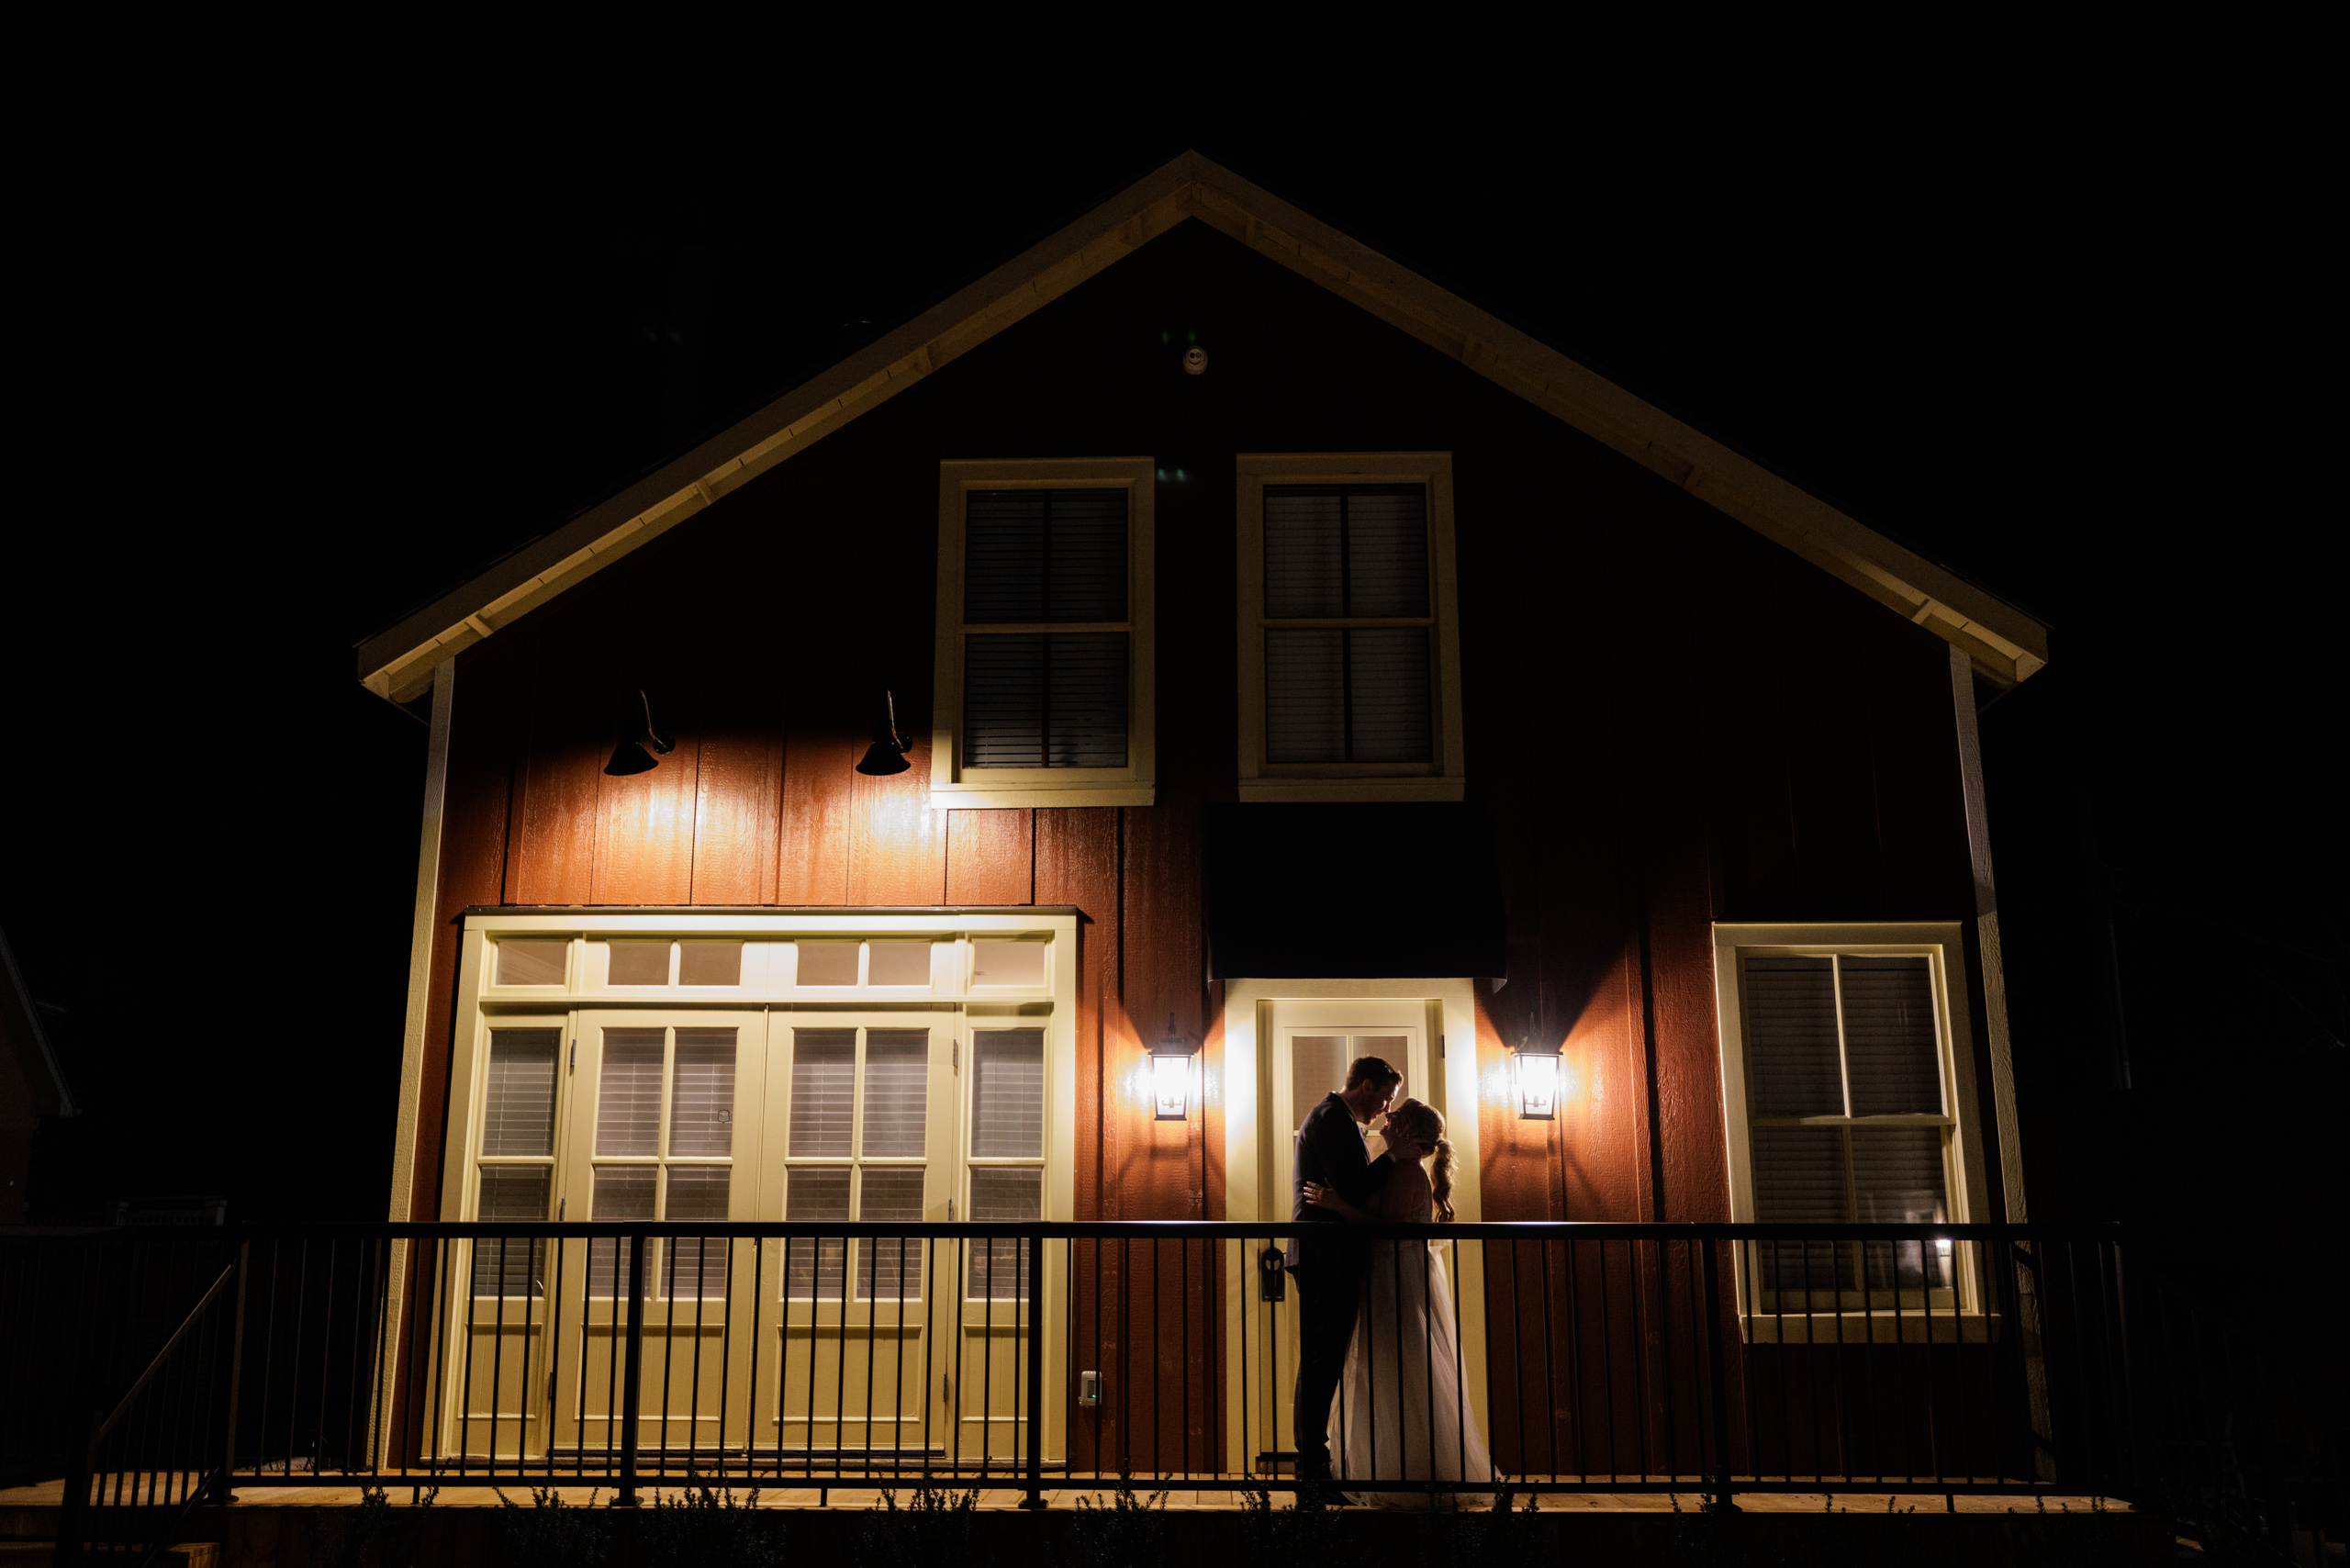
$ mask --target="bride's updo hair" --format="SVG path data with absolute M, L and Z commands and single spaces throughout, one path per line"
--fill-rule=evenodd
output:
M 1434 1107 L 1416 1099 L 1407 1098 L 1392 1108 L 1386 1120 L 1391 1144 L 1398 1134 L 1409 1141 L 1432 1147 L 1436 1154 L 1431 1188 L 1438 1221 L 1449 1224 L 1455 1215 L 1449 1200 L 1456 1163 L 1455 1149 L 1444 1134 L 1446 1126 L 1443 1116 Z

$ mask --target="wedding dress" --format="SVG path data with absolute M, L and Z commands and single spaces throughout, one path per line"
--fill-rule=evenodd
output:
M 1368 1491 L 1348 1488 L 1348 1476 L 1393 1484 L 1418 1480 L 1492 1482 L 1495 1473 L 1474 1412 L 1467 1404 L 1452 1295 L 1439 1242 L 1382 1240 L 1371 1244 L 1370 1267 L 1328 1429 L 1335 1477 L 1349 1502 L 1371 1506 L 1426 1509 L 1491 1507 L 1491 1495 L 1405 1489 Z M 1426 1224 L 1433 1217 L 1433 1199 L 1425 1170 L 1416 1162 L 1398 1169 L 1381 1194 L 1373 1218 Z

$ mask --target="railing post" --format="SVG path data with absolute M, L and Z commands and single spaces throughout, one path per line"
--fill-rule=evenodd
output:
M 1729 1411 L 1718 1262 L 1718 1238 L 1709 1232 L 1703 1239 L 1702 1273 L 1715 1470 L 1712 1500 L 1703 1506 L 1709 1512 L 1740 1512 L 1732 1500 L 1729 1453 Z
M 237 1257 L 238 1283 L 236 1305 L 232 1321 L 229 1382 L 221 1469 L 208 1493 L 207 1502 L 216 1506 L 233 1504 L 237 1500 L 232 1491 L 241 1376 L 241 1355 L 245 1326 L 246 1287 L 250 1271 L 250 1239 L 240 1242 Z
M 1046 1508 L 1041 1488 L 1044 1415 L 1043 1407 L 1044 1323 L 1045 1307 L 1044 1273 L 1045 1242 L 1043 1226 L 1035 1226 L 1028 1242 L 1030 1255 L 1024 1286 L 1028 1316 L 1027 1336 L 1026 1402 L 1028 1410 L 1027 1452 L 1028 1495 L 1020 1506 L 1025 1509 Z
M 629 1311 L 621 1424 L 621 1481 L 613 1506 L 639 1506 L 637 1488 L 639 1428 L 643 1361 L 643 1322 L 644 1297 L 644 1234 L 638 1233 L 630 1237 Z
M 79 1563 L 83 1560 L 88 1531 L 89 1499 L 95 1465 L 103 1412 L 94 1406 L 89 1411 L 84 1437 L 70 1465 L 62 1498 L 55 1558 L 59 1564 Z

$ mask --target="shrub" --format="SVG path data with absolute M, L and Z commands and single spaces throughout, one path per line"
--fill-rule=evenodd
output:
M 754 1487 L 744 1502 L 736 1502 L 733 1489 L 690 1488 L 675 1499 L 665 1496 L 640 1518 L 633 1562 L 643 1568 L 778 1568 L 783 1560 L 781 1518 L 758 1511 L 759 1490 Z

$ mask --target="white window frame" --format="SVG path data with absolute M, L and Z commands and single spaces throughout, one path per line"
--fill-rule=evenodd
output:
M 1243 454 L 1237 455 L 1238 793 L 1243 801 L 1460 801 L 1464 790 L 1459 626 L 1452 503 L 1452 454 L 1448 452 Z M 1268 485 L 1415 483 L 1426 486 L 1430 557 L 1431 761 L 1424 764 L 1346 763 L 1276 764 L 1266 761 L 1265 631 L 1263 562 L 1263 493 Z
M 930 790 L 936 806 L 979 808 L 1149 805 L 1155 802 L 1154 536 L 1155 464 L 1150 456 L 1077 459 L 944 461 L 940 464 L 936 620 Z M 1102 489 L 1123 488 L 1128 495 L 1128 620 L 1122 624 L 1053 624 L 985 627 L 995 633 L 1123 631 L 1128 635 L 1128 765 L 1120 768 L 980 768 L 965 766 L 961 756 L 964 664 L 964 546 L 968 495 L 973 491 L 1009 489 Z
M 1966 1224 L 1989 1212 L 1974 1077 L 1962 928 L 1958 921 L 1856 924 L 1714 924 L 1714 958 L 1731 1222 L 1756 1222 L 1751 1130 L 1751 1060 L 1746 1045 L 1742 959 L 1747 957 L 1917 956 L 1927 958 L 1935 997 L 1937 1041 L 1949 1126 L 1945 1174 L 1952 1224 Z M 1750 1338 L 1760 1342 L 1809 1336 L 1829 1339 L 1839 1319 L 1856 1342 L 1864 1332 L 1924 1339 L 1929 1332 L 1947 1336 L 1949 1316 L 1941 1313 L 1930 1329 L 1910 1310 L 1898 1325 L 1886 1306 L 1863 1311 L 1747 1316 L 1749 1260 L 1742 1247 L 1737 1251 L 1737 1300 Z M 1964 1249 L 1958 1282 L 1958 1316 L 1967 1338 L 1985 1335 L 1985 1284 L 1972 1266 L 1972 1252 Z M 1837 1126 L 1942 1125 L 1945 1117 L 1893 1116 L 1822 1119 Z

